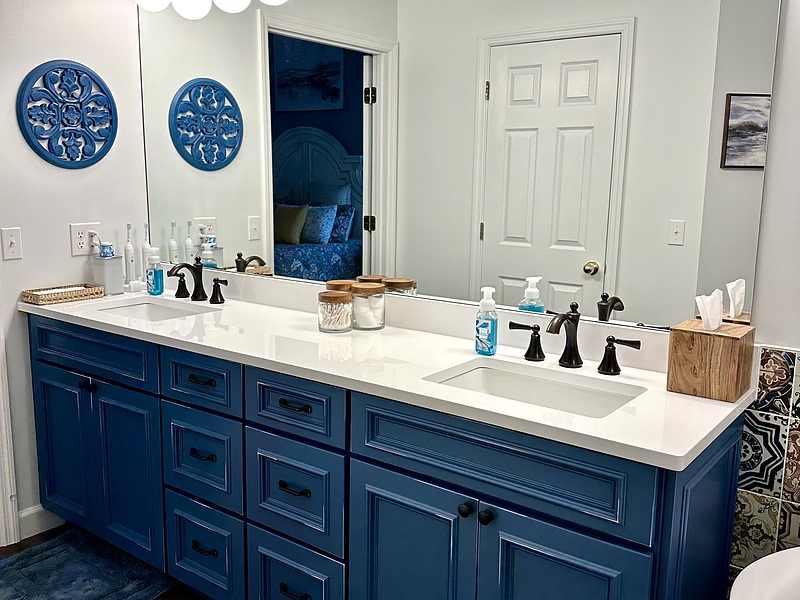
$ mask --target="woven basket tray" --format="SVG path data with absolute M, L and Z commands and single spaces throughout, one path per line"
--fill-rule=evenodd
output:
M 80 284 L 74 284 L 28 290 L 24 290 L 21 295 L 21 300 L 24 302 L 39 305 L 46 305 L 104 297 L 104 290 L 103 286 L 94 284 L 82 283 Z

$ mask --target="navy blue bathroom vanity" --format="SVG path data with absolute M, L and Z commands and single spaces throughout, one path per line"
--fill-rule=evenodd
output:
M 42 506 L 158 568 L 213 599 L 289 600 L 701 600 L 721 600 L 725 596 L 741 439 L 741 417 L 682 472 L 671 471 L 342 388 L 30 314 L 29 323 Z

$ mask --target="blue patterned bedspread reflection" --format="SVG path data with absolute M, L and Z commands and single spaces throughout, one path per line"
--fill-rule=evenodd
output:
M 361 274 L 362 264 L 362 240 L 352 239 L 346 242 L 322 244 L 275 244 L 275 274 L 285 276 L 310 280 L 323 281 L 334 279 L 352 279 Z

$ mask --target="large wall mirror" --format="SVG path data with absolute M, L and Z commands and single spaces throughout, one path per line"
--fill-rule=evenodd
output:
M 278 204 L 292 206 L 330 204 L 354 206 L 353 230 L 361 231 L 361 216 L 376 213 L 378 230 L 391 229 L 393 235 L 362 234 L 363 271 L 389 266 L 384 274 L 414 278 L 422 295 L 475 301 L 480 285 L 496 286 L 500 303 L 515 306 L 522 297 L 526 276 L 544 276 L 541 295 L 548 309 L 563 310 L 575 299 L 586 316 L 594 316 L 601 291 L 621 297 L 626 308 L 613 319 L 670 326 L 695 314 L 694 297 L 742 277 L 748 285 L 747 311 L 753 284 L 780 0 L 577 1 L 562 5 L 542 1 L 344 0 L 333 6 L 320 0 L 293 0 L 279 8 L 255 3 L 238 16 L 214 11 L 200 22 L 185 21 L 171 11 L 139 12 L 149 206 L 153 243 L 167 246 L 171 221 L 178 222 L 178 241 L 186 237 L 187 220 L 213 216 L 224 265 L 232 265 L 237 252 L 262 255 L 271 266 L 277 255 L 272 231 Z M 218 170 L 199 169 L 177 153 L 168 126 L 170 107 L 179 88 L 199 77 L 220 82 L 237 101 L 244 133 L 235 159 Z M 275 38 L 270 35 L 270 14 L 282 20 L 281 35 L 292 37 L 291 26 L 324 25 L 340 40 L 354 34 L 341 56 L 283 69 L 281 82 L 303 70 L 303 86 L 309 86 L 308 69 L 322 65 L 326 82 L 313 92 L 322 106 L 302 106 L 306 96 L 295 98 L 295 115 L 284 104 L 282 118 L 294 126 L 290 140 L 272 134 L 279 91 L 274 80 Z M 387 52 L 396 45 L 397 64 L 381 75 L 396 79 L 397 129 L 392 152 L 377 152 L 372 142 L 393 124 L 369 122 L 360 92 L 376 72 L 368 54 L 349 54 L 369 46 Z M 321 180 L 351 188 L 346 200 L 328 189 L 325 203 L 313 190 Z M 349 111 L 362 119 L 361 140 L 352 126 L 326 126 Z M 397 181 L 376 180 L 377 160 L 392 165 Z M 384 193 L 392 197 L 391 212 L 380 213 Z M 338 172 L 322 175 L 323 165 L 336 164 Z M 303 151 L 313 165 L 296 166 Z M 332 97 L 355 88 L 341 103 Z M 316 130 L 331 134 L 324 146 Z M 331 80 L 327 65 L 339 64 Z M 353 243 L 355 232 L 338 241 Z

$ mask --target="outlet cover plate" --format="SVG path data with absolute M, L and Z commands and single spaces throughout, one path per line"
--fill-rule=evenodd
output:
M 196 245 L 200 245 L 202 236 L 200 226 L 211 226 L 214 235 L 218 235 L 217 222 L 217 217 L 193 217 L 192 220 L 193 238 L 196 242 Z
M 98 231 L 100 226 L 100 222 L 90 222 L 86 223 L 73 223 L 69 224 L 71 251 L 72 256 L 92 255 L 92 248 L 89 234 L 89 230 L 93 230 Z
M 14 260 L 23 258 L 23 253 L 21 232 L 21 228 L 17 227 L 13 228 L 4 228 L 0 229 L 0 244 L 2 244 L 2 256 L 3 260 Z

